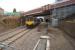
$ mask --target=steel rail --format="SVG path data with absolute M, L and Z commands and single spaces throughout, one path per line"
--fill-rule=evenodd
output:
M 5 41 L 21 33 L 26 30 L 21 30 L 21 31 L 10 36 L 0 41 L 1 42 Z
M 2 42 L 0 42 L 0 49 L 4 49 L 2 50 L 9 48 L 13 48 L 14 50 L 18 49 L 13 46 L 11 46 L 9 45 L 15 42 L 15 41 L 22 37 L 26 34 L 30 32 L 30 28 L 29 30 L 23 31 L 22 31 L 18 34 Z
M 17 28 L 9 30 L 9 31 L 1 33 L 0 36 L 1 37 L 14 31 L 20 30 L 18 29 L 21 27 L 17 27 Z

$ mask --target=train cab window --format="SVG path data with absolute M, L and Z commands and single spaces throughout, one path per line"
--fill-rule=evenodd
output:
M 33 21 L 33 18 L 29 17 L 25 19 L 28 21 Z

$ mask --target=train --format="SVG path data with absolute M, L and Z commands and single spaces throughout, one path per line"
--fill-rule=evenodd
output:
M 46 22 L 45 16 L 34 16 L 36 17 L 32 16 L 28 16 L 27 18 L 26 16 L 26 22 L 25 20 L 26 27 L 28 27 L 31 28 L 29 27 L 33 28 L 40 24 L 42 22 Z
M 25 24 L 27 28 L 32 28 L 38 24 L 37 19 L 33 17 L 26 17 L 26 19 Z
M 22 25 L 24 25 L 28 28 L 33 28 L 40 24 L 40 23 L 44 21 L 44 19 L 42 18 L 40 18 L 32 16 L 22 16 L 20 19 L 21 26 Z

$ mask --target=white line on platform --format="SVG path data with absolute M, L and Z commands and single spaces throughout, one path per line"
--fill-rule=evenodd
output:
M 36 49 L 41 39 L 39 39 L 33 50 L 37 50 Z
M 50 50 L 50 42 L 48 38 L 47 41 L 46 50 Z

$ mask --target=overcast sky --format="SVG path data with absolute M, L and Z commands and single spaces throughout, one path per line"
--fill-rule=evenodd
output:
M 12 8 L 16 8 L 18 12 L 19 11 L 28 11 L 39 7 L 47 4 L 51 4 L 54 3 L 55 0 L 0 0 L 0 7 L 2 8 L 6 11 L 12 12 L 11 11 L 14 9 Z

